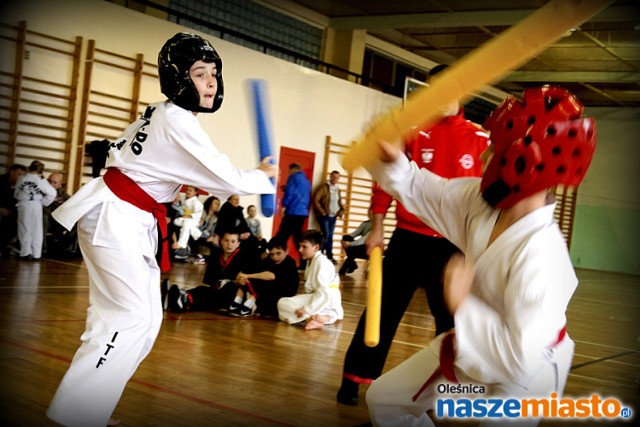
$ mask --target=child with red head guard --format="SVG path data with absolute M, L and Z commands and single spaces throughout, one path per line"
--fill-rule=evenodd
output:
M 371 173 L 384 189 L 399 199 L 405 207 L 447 238 L 463 252 L 465 259 L 454 257 L 448 266 L 445 278 L 445 301 L 455 320 L 455 330 L 439 335 L 425 348 L 375 381 L 367 392 L 367 401 L 373 424 L 379 426 L 416 426 L 433 425 L 426 411 L 435 409 L 437 398 L 460 398 L 459 394 L 447 394 L 447 390 L 481 392 L 475 398 L 549 398 L 553 393 L 562 394 L 573 355 L 574 344 L 566 332 L 566 308 L 578 283 L 563 236 L 553 217 L 555 203 L 549 202 L 548 189 L 558 184 L 577 186 L 586 173 L 595 149 L 595 125 L 593 119 L 581 117 L 583 108 L 575 97 L 563 89 L 546 86 L 525 91 L 523 99 L 507 98 L 483 125 L 491 134 L 493 155 L 482 178 L 443 179 L 410 163 L 396 148 L 382 141 L 383 162 L 370 167 Z M 536 425 L 540 419 L 532 417 L 517 420 L 520 425 Z

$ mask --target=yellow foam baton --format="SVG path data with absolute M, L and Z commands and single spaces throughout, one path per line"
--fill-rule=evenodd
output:
M 395 109 L 379 118 L 361 139 L 342 159 L 342 166 L 349 171 L 375 163 L 380 157 L 380 149 L 377 142 L 381 140 L 396 144 L 416 126 L 426 127 L 436 123 L 441 117 L 441 112 L 444 107 L 458 100 L 462 102 L 474 92 L 483 86 L 498 81 L 510 71 L 525 63 L 572 28 L 586 21 L 611 4 L 614 0 L 553 0 L 526 18 L 457 61 L 437 76 L 431 86 L 422 89 L 407 101 L 404 107 Z
M 381 296 L 382 292 L 382 249 L 376 246 L 371 252 L 369 258 L 368 288 L 367 299 L 367 308 L 365 322 L 365 334 L 364 341 L 367 346 L 374 347 L 379 343 L 380 327 Z

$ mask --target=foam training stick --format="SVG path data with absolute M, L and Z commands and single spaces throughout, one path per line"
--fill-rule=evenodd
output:
M 342 166 L 349 171 L 375 163 L 380 157 L 380 148 L 376 142 L 382 140 L 396 144 L 416 126 L 426 127 L 436 123 L 441 117 L 441 109 L 458 99 L 461 103 L 484 85 L 498 81 L 511 70 L 525 63 L 572 28 L 577 26 L 608 6 L 614 0 L 553 0 L 526 18 L 460 59 L 434 78 L 433 84 L 422 89 L 406 102 L 404 108 L 397 108 L 379 118 L 360 140 L 342 159 Z
M 367 301 L 367 308 L 365 322 L 365 332 L 364 341 L 367 346 L 374 347 L 379 343 L 380 327 L 381 294 L 382 292 L 382 249 L 376 246 L 371 252 L 369 258 L 368 292 Z
M 266 83 L 264 80 L 250 79 L 250 88 L 253 100 L 257 137 L 260 159 L 273 155 L 273 151 L 268 123 L 267 113 L 265 105 L 267 104 Z M 265 217 L 270 217 L 274 214 L 275 208 L 275 195 L 271 194 L 262 194 L 260 199 L 261 211 Z M 275 179 L 271 178 L 272 183 L 275 185 Z M 271 164 L 275 161 L 271 159 Z

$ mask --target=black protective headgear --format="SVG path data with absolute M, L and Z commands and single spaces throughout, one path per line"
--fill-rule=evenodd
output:
M 190 111 L 212 113 L 219 109 L 223 100 L 224 89 L 222 75 L 222 61 L 210 42 L 194 34 L 182 32 L 175 35 L 165 43 L 158 55 L 158 71 L 161 89 L 162 93 L 177 105 Z M 198 60 L 210 63 L 215 63 L 217 68 L 217 90 L 212 109 L 200 107 L 200 98 L 196 88 L 189 75 L 189 69 Z

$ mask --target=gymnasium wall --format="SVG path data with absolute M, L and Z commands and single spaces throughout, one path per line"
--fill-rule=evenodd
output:
M 218 149 L 227 154 L 236 166 L 247 169 L 255 167 L 259 163 L 250 98 L 247 92 L 246 80 L 250 78 L 265 79 L 269 86 L 271 127 L 276 152 L 283 146 L 315 152 L 314 183 L 320 182 L 323 168 L 325 137 L 330 134 L 333 140 L 349 143 L 361 132 L 364 123 L 400 102 L 398 98 L 215 38 L 201 33 L 212 42 L 223 60 L 223 72 L 225 96 L 222 108 L 214 114 L 199 114 L 198 118 Z M 85 50 L 88 39 L 93 39 L 97 48 L 129 57 L 143 54 L 145 61 L 155 63 L 158 52 L 166 40 L 179 31 L 195 31 L 101 0 L 21 0 L 2 5 L 1 21 L 14 26 L 20 21 L 26 21 L 28 30 L 50 34 L 63 39 L 82 36 Z M 94 72 L 92 88 L 108 87 L 110 91 L 119 90 L 124 94 L 131 92 L 127 74 L 117 75 L 111 70 L 107 72 Z M 149 78 L 142 84 L 140 97 L 143 101 L 152 102 L 164 99 L 156 82 Z M 32 54 L 24 66 L 36 74 L 42 69 L 40 77 L 45 78 L 50 65 L 45 63 L 47 59 Z M 261 218 L 264 235 L 271 236 L 272 219 Z M 258 204 L 257 196 L 242 197 L 241 205 Z M 329 169 L 341 169 L 335 160 Z M 2 52 L 3 57 L 12 58 L 13 53 Z M 44 63 L 32 63 L 37 59 Z
M 258 162 L 249 100 L 245 88 L 245 79 L 260 78 L 269 81 L 272 127 L 277 150 L 282 146 L 316 152 L 314 181 L 319 182 L 322 169 L 325 136 L 330 135 L 334 141 L 348 143 L 358 135 L 365 124 L 378 114 L 400 101 L 394 97 L 217 39 L 207 36 L 213 43 L 224 61 L 225 100 L 222 109 L 213 115 L 198 115 L 201 123 L 219 149 L 229 155 L 233 163 L 242 168 L 253 168 Z M 637 162 L 639 157 L 640 109 L 607 108 L 589 110 L 588 114 L 596 116 L 599 135 L 599 143 L 592 167 L 579 190 L 571 254 L 575 267 L 625 273 L 640 274 L 638 251 L 640 196 L 635 186 L 639 181 Z M 98 47 L 130 57 L 142 53 L 146 61 L 154 62 L 158 51 L 166 39 L 184 28 L 101 0 L 13 0 L 2 2 L 0 20 L 11 25 L 26 21 L 29 29 L 69 39 L 79 36 L 83 37 L 83 50 L 89 39 L 94 39 Z M 141 98 L 149 102 L 163 99 L 156 84 L 152 81 L 142 86 Z M 97 85 L 127 85 L 118 79 L 97 73 L 94 77 Z M 271 235 L 272 223 L 270 219 L 261 218 L 265 235 Z M 29 67 L 47 71 L 49 64 L 30 63 Z M 243 206 L 258 202 L 256 197 L 243 197 Z M 328 169 L 340 169 L 335 158 Z M 11 53 L 2 52 L 2 57 L 10 61 Z
M 638 165 L 640 158 L 640 109 L 624 108 L 588 108 L 586 114 L 596 117 L 598 137 L 598 144 L 592 164 L 579 190 L 571 253 L 572 261 L 576 267 L 624 273 L 640 274 L 640 258 L 638 254 L 640 250 L 640 192 L 637 187 L 640 182 L 640 169 Z

